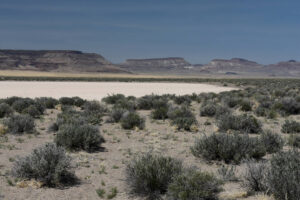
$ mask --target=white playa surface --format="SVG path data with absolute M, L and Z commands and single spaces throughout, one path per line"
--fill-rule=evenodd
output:
M 52 97 L 54 98 L 78 96 L 85 99 L 92 100 L 99 100 L 108 95 L 120 93 L 127 96 L 131 95 L 136 97 L 140 97 L 149 94 L 172 94 L 181 95 L 206 92 L 213 92 L 217 93 L 237 89 L 230 87 L 223 87 L 214 85 L 198 83 L 178 83 L 156 82 L 56 82 L 44 81 L 40 82 L 36 81 L 0 81 L 0 98 L 4 98 L 14 96 L 35 98 L 36 97 Z

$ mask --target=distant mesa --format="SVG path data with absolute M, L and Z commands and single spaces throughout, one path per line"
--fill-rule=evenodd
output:
M 160 58 L 140 59 L 127 59 L 124 63 L 120 64 L 120 67 L 127 70 L 135 72 L 148 72 L 157 71 L 157 72 L 161 71 L 180 70 L 189 69 L 193 68 L 193 66 L 183 58 L 177 57 L 168 57 L 166 58 Z
M 80 51 L 64 50 L 0 50 L 0 69 L 5 70 L 9 69 L 12 70 L 27 70 L 44 71 L 67 72 L 100 72 L 123 73 L 129 73 L 124 70 L 114 65 L 108 61 L 102 56 L 98 54 L 92 53 L 84 53 Z
M 283 76 L 300 77 L 300 62 L 293 60 L 286 61 L 268 65 L 263 65 L 253 61 L 241 58 L 223 59 L 214 59 L 207 64 L 192 64 L 181 57 L 152 58 L 144 59 L 127 59 L 124 63 L 116 64 L 110 62 L 99 54 L 91 53 L 85 53 L 80 51 L 68 50 L 0 50 L 0 70 L 31 70 L 40 71 L 63 72 L 96 72 L 119 73 L 153 74 L 168 75 L 202 75 L 209 74 L 210 76 L 217 75 L 259 76 Z

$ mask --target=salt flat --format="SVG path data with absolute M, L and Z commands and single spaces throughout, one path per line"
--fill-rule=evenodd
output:
M 185 83 L 153 82 L 55 82 L 47 81 L 43 82 L 33 81 L 0 81 L 0 98 L 4 98 L 14 96 L 35 98 L 36 97 L 44 97 L 44 96 L 56 98 L 77 96 L 89 100 L 99 100 L 108 95 L 111 94 L 121 93 L 127 96 L 131 95 L 136 97 L 140 97 L 145 95 L 154 93 L 159 95 L 164 94 L 173 94 L 180 95 L 207 92 L 213 92 L 217 93 L 237 89 L 230 87 L 223 87 L 215 85 L 195 83 Z

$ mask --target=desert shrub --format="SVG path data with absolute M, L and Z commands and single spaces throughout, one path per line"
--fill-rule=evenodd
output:
M 34 100 L 27 98 L 22 98 L 17 100 L 12 104 L 12 108 L 16 111 L 20 113 L 22 113 L 23 110 L 27 108 L 31 105 L 34 105 L 34 102 L 35 104 Z
M 300 103 L 296 101 L 293 97 L 286 97 L 282 99 L 281 104 L 281 109 L 287 114 L 299 114 L 300 112 Z
M 61 186 L 62 184 L 69 183 L 74 181 L 74 174 L 71 170 L 71 157 L 67 156 L 63 148 L 51 143 L 50 142 L 33 150 L 31 154 L 25 157 L 17 159 L 14 164 L 12 170 L 12 175 L 18 178 L 25 179 L 35 179 L 39 181 L 48 186 Z
M 13 96 L 14 97 L 9 97 L 4 100 L 4 102 L 11 106 L 12 106 L 15 101 L 22 99 L 23 98 L 19 97 Z
M 176 104 L 180 105 L 184 104 L 186 105 L 190 105 L 192 100 L 191 101 L 191 97 L 187 95 L 182 95 L 184 96 L 175 96 L 174 101 Z
M 108 108 L 104 105 L 100 104 L 100 102 L 96 101 L 88 101 L 84 103 L 82 107 L 83 107 L 84 113 L 83 111 L 83 116 L 86 117 L 88 122 L 95 125 L 95 124 L 99 124 L 102 122 L 102 118 L 104 115 L 104 114 L 108 112 Z
M 164 119 L 168 118 L 168 114 L 167 116 L 168 111 L 168 107 L 166 106 L 160 106 L 162 107 L 158 107 L 154 109 L 151 113 L 152 118 L 155 119 L 159 119 L 160 121 L 160 119 L 164 120 Z
M 32 117 L 28 115 L 14 115 L 10 117 L 4 122 L 7 127 L 9 132 L 15 134 L 29 133 L 33 133 L 35 129 L 34 128 L 35 126 L 34 121 Z
M 84 150 L 89 152 L 97 150 L 100 148 L 101 143 L 105 142 L 104 141 L 103 137 L 101 136 L 97 127 L 91 125 L 85 124 L 81 125 L 75 124 L 65 124 L 60 127 L 58 132 L 55 138 L 55 142 L 58 146 L 62 146 L 69 150 Z
M 292 146 L 293 147 L 300 148 L 300 135 L 298 134 L 290 134 L 288 140 L 288 145 Z
M 283 133 L 300 133 L 300 123 L 295 121 L 285 120 L 285 122 L 282 126 L 282 129 L 281 129 Z
M 212 174 L 205 172 L 197 171 L 194 169 L 187 169 L 183 171 L 185 172 L 179 174 L 175 176 L 170 184 L 169 183 L 167 194 L 167 199 L 172 200 L 200 200 L 198 199 L 205 200 L 218 200 L 218 194 L 221 190 L 221 182 Z
M 168 97 L 166 96 L 161 96 L 155 95 L 151 94 L 153 95 L 146 95 L 142 97 L 137 99 L 137 107 L 138 109 L 149 110 L 155 108 L 161 107 L 163 103 L 164 104 L 167 104 L 168 100 Z
M 192 125 L 196 125 L 197 123 L 197 121 L 194 115 L 187 106 L 175 107 L 170 106 L 167 114 L 170 119 L 172 124 L 177 126 L 177 130 L 178 129 L 190 130 Z
M 56 108 L 55 107 L 59 102 L 59 101 L 53 98 L 49 97 L 39 97 L 41 98 L 37 98 L 34 100 L 38 103 L 42 104 L 45 108 L 50 109 Z
M 300 153 L 296 150 L 291 150 L 287 152 L 280 152 L 276 154 L 271 158 L 270 163 L 270 167 L 267 178 L 268 185 L 270 193 L 274 195 L 275 199 L 282 200 L 282 199 L 295 200 L 300 200 L 300 189 L 299 185 L 300 181 Z
M 200 109 L 200 116 L 203 116 L 212 117 L 216 114 L 217 110 L 217 106 L 211 103 L 207 103 L 209 104 L 203 105 Z
M 108 104 L 115 104 L 120 101 L 123 100 L 127 99 L 126 98 L 123 94 L 114 94 L 110 95 L 102 99 L 102 101 L 103 101 Z
M 77 97 L 72 97 L 73 101 L 73 105 L 79 107 L 80 107 L 87 101 L 81 98 L 76 96 Z
M 236 170 L 236 167 L 234 166 L 228 167 L 224 165 L 223 165 L 218 169 L 217 173 L 218 171 L 218 177 L 219 175 L 220 179 L 226 182 L 227 181 L 238 181 L 238 179 L 235 174 Z
M 231 108 L 236 107 L 240 102 L 241 101 L 240 98 L 236 97 L 225 97 L 227 98 L 223 98 L 225 99 L 223 100 L 226 105 Z
M 13 109 L 8 105 L 10 104 L 5 103 L 1 103 L 0 106 L 0 118 L 7 117 L 13 114 Z
M 83 105 L 82 107 L 84 111 L 91 112 L 100 112 L 102 113 L 107 112 L 108 109 L 103 105 L 99 103 L 101 102 L 95 101 L 86 101 Z
M 147 154 L 139 156 L 135 158 L 127 165 L 126 172 L 126 177 L 127 183 L 132 193 L 137 195 L 146 196 L 151 199 L 159 198 L 159 195 L 166 193 L 169 184 L 172 180 L 175 175 L 181 173 L 182 169 L 182 165 L 181 161 L 174 159 L 170 157 L 165 157 L 151 153 L 147 153 Z
M 184 129 L 182 130 L 190 131 L 192 130 L 192 126 L 197 124 L 197 120 L 193 117 L 179 117 L 172 120 L 172 123 L 174 126 L 175 124 L 178 130 Z
M 40 112 L 36 106 L 34 105 L 30 105 L 30 106 L 23 110 L 23 113 L 25 113 L 35 118 L 39 117 L 42 113 L 40 113 Z
M 232 129 L 230 130 L 242 131 L 248 133 L 259 133 L 262 129 L 261 130 L 262 125 L 261 125 L 260 121 L 253 116 L 244 114 L 245 115 L 237 115 L 237 116 L 229 114 L 230 115 L 222 115 L 218 121 L 218 126 L 221 131 L 226 131 Z
M 232 114 L 232 110 L 226 106 L 222 105 L 218 106 L 217 107 L 215 117 L 217 119 L 221 118 L 223 115 L 228 115 Z
M 136 101 L 128 98 L 125 99 L 121 100 L 119 100 L 116 104 L 115 103 L 113 107 L 123 108 L 124 109 L 128 110 L 133 111 L 137 109 L 137 105 Z
M 243 184 L 248 190 L 249 191 L 267 191 L 267 185 L 266 178 L 268 170 L 267 165 L 266 163 L 261 161 L 259 162 L 258 162 L 254 160 L 246 160 L 244 164 L 245 164 L 245 172 L 243 175 Z
M 266 150 L 263 145 L 259 140 L 255 138 L 251 138 L 247 135 L 242 135 L 234 134 L 232 135 L 224 133 L 220 133 L 218 134 L 213 134 L 209 136 L 205 136 L 202 138 L 196 139 L 195 143 L 191 150 L 194 156 L 198 157 L 202 157 L 208 160 L 222 160 L 228 163 L 232 162 L 235 163 L 239 163 L 242 159 L 247 158 L 254 158 L 258 159 L 262 157 L 266 154 Z
M 121 119 L 124 114 L 125 113 L 129 111 L 127 110 L 119 107 L 116 107 L 112 108 L 111 112 L 110 112 L 108 121 L 112 123 L 115 122 L 120 122 Z
M 56 122 L 49 127 L 49 131 L 58 131 L 62 125 L 67 124 L 74 124 L 81 125 L 86 124 L 88 123 L 88 119 L 80 112 L 73 110 L 72 108 L 68 106 L 69 109 L 63 110 L 63 112 L 58 114 L 57 117 Z
M 63 97 L 59 98 L 59 100 L 60 104 L 65 105 L 74 105 L 75 100 L 73 98 L 69 97 Z
M 247 111 L 251 111 L 252 109 L 252 105 L 251 101 L 245 99 L 241 101 L 240 104 L 241 107 L 240 108 L 241 110 L 247 112 Z
M 257 116 L 263 117 L 267 116 L 268 109 L 264 108 L 264 107 L 260 105 L 254 110 L 256 111 L 254 111 Z
M 128 112 L 124 113 L 121 119 L 121 124 L 122 128 L 127 129 L 132 129 L 136 127 L 140 129 L 144 129 L 145 124 L 145 120 L 141 117 L 135 112 Z
M 273 133 L 272 132 L 267 130 L 262 134 L 260 138 L 265 147 L 267 152 L 270 153 L 275 153 L 281 150 L 284 144 L 284 141 L 280 135 Z

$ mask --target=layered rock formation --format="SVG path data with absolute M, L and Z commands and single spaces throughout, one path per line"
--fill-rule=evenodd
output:
M 164 72 L 176 70 L 182 70 L 187 69 L 193 66 L 182 58 L 178 57 L 171 57 L 167 58 L 162 58 L 142 59 L 127 59 L 126 62 L 121 64 L 120 66 L 124 69 L 135 72 Z
M 27 70 L 47 71 L 68 72 L 105 72 L 120 73 L 125 71 L 114 65 L 98 54 L 92 53 L 84 53 L 80 51 L 56 50 L 40 50 L 35 51 L 29 50 L 0 50 L 0 69 Z

